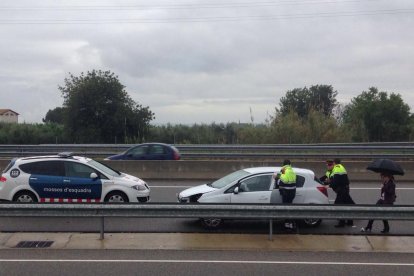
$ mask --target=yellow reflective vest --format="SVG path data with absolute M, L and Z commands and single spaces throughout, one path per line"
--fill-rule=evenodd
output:
M 330 187 L 335 190 L 339 188 L 347 188 L 349 185 L 349 181 L 346 169 L 344 167 L 342 164 L 336 164 L 334 167 L 330 176 Z
M 336 164 L 332 170 L 331 174 L 331 178 L 332 177 L 337 174 L 340 175 L 348 174 L 347 173 L 347 172 L 345 168 L 342 164 Z
M 296 187 L 296 175 L 291 166 L 289 165 L 284 165 L 281 170 L 280 181 L 279 187 L 283 189 L 295 189 Z

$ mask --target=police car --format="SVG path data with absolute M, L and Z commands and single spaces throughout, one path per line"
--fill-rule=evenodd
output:
M 54 156 L 41 156 L 20 158 L 16 158 L 11 161 L 2 173 L 0 180 L 0 200 L 23 202 L 67 202 L 71 203 L 92 202 L 145 202 L 149 201 L 150 189 L 146 183 L 141 179 L 115 170 L 90 158 L 75 156 L 69 153 L 62 153 Z

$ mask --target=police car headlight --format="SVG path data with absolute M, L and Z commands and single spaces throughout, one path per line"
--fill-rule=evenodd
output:
M 144 185 L 134 185 L 136 186 L 132 186 L 131 188 L 136 190 L 141 191 L 147 190 L 146 186 Z

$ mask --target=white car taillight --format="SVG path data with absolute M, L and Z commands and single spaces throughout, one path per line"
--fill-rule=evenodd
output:
M 317 189 L 327 197 L 328 197 L 328 192 L 326 187 L 324 186 L 317 186 Z

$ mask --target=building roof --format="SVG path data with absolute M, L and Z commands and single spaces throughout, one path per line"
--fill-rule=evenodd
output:
M 10 111 L 16 114 L 17 115 L 18 115 L 20 114 L 10 109 L 0 109 L 0 115 L 2 115 L 9 111 Z

